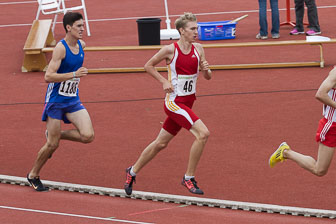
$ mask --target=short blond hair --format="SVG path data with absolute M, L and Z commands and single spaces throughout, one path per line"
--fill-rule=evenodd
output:
M 197 21 L 196 16 L 190 12 L 185 12 L 184 15 L 180 16 L 175 22 L 175 26 L 178 31 L 179 32 L 180 32 L 179 30 L 180 28 L 184 28 L 188 22 L 193 21 L 191 22 Z

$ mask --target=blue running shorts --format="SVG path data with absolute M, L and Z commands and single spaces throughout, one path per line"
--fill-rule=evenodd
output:
M 72 113 L 83 109 L 87 109 L 82 105 L 83 104 L 79 101 L 75 102 L 67 103 L 46 103 L 43 112 L 42 117 L 42 121 L 47 121 L 47 118 L 50 117 L 54 119 L 60 120 L 64 120 L 62 121 L 67 124 L 72 123 L 67 119 L 66 114 L 67 113 Z

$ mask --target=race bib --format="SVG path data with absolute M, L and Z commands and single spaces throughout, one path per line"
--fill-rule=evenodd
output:
M 77 92 L 80 80 L 80 78 L 73 78 L 73 79 L 65 81 L 62 82 L 59 88 L 59 92 L 58 90 L 59 95 L 70 97 L 73 97 L 77 96 Z
M 198 73 L 193 75 L 178 75 L 177 90 L 177 95 L 180 96 L 184 96 L 194 94 L 196 91 L 196 85 Z

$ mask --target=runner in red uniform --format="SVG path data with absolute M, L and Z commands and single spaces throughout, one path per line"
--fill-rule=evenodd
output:
M 278 149 L 273 153 L 269 160 L 269 165 L 272 167 L 279 162 L 283 162 L 286 158 L 295 162 L 300 166 L 313 174 L 317 176 L 324 176 L 327 172 L 331 163 L 334 153 L 336 146 L 336 112 L 335 114 L 336 106 L 336 67 L 333 68 L 329 74 L 327 78 L 323 81 L 318 90 L 315 97 L 323 103 L 323 118 L 319 122 L 318 129 L 316 135 L 316 141 L 319 143 L 317 160 L 309 156 L 304 155 L 294 151 L 284 142 L 280 145 Z
M 145 67 L 146 71 L 163 85 L 163 89 L 166 93 L 164 109 L 168 116 L 163 125 L 163 127 L 155 140 L 146 147 L 134 165 L 126 169 L 126 181 L 124 185 L 124 189 L 129 196 L 132 192 L 132 189 L 136 174 L 163 149 L 164 149 L 173 138 L 181 129 L 182 127 L 188 130 L 195 136 L 195 140 L 191 147 L 189 161 L 187 170 L 182 179 L 182 185 L 186 186 L 191 193 L 198 194 L 203 194 L 203 192 L 197 185 L 194 175 L 204 147 L 210 134 L 206 126 L 191 109 L 196 98 L 196 85 L 199 72 L 199 67 L 202 71 L 203 75 L 207 80 L 211 80 L 211 71 L 208 63 L 205 58 L 203 47 L 199 43 L 194 43 L 197 37 L 197 21 L 195 16 L 191 13 L 186 13 L 175 21 L 175 25 L 180 34 L 180 39 L 178 42 L 165 46 L 146 63 Z M 168 67 L 168 79 L 164 78 L 154 67 L 164 59 Z

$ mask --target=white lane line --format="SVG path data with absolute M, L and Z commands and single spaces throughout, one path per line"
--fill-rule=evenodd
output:
M 165 18 L 165 16 L 162 16 L 155 15 L 151 16 L 133 17 L 114 18 L 98 19 L 89 19 L 89 22 L 96 22 L 113 21 L 132 20 L 134 20 L 142 18 Z M 203 13 L 195 13 L 196 16 L 217 15 L 228 14 L 232 14 L 251 13 L 257 13 L 260 11 L 258 10 L 247 10 L 245 11 L 233 11 L 223 12 Z M 33 25 L 30 23 L 28 24 L 8 24 L 0 25 L 0 28 L 11 27 L 29 26 Z M 332 8 L 336 8 L 336 4 L 335 6 L 322 6 L 316 7 L 319 9 Z M 181 15 L 168 15 L 171 17 L 178 17 Z M 278 9 L 281 11 L 287 10 L 284 8 L 282 9 Z M 294 8 L 291 8 L 291 10 L 294 10 Z M 57 22 L 59 24 L 63 22 Z M 2 3 L 0 3 L 0 4 L 4 4 Z M 270 10 L 271 9 L 267 10 L 270 11 Z
M 21 4 L 25 4 L 30 3 L 28 4 L 33 3 L 38 3 L 35 1 L 26 1 L 22 2 L 6 2 L 0 3 L 0 5 L 8 5 Z
M 152 223 L 143 222 L 139 222 L 135 221 L 125 220 L 110 218 L 97 217 L 91 216 L 81 215 L 66 213 L 56 212 L 39 210 L 22 208 L 13 207 L 5 206 L 0 206 L 0 208 L 5 209 L 16 210 L 28 212 L 40 213 L 56 215 L 67 216 L 81 218 L 92 219 L 109 221 L 116 222 L 130 223 L 137 224 L 150 224 Z
M 13 2 L 4 2 L 0 3 L 0 5 L 8 5 L 23 4 L 31 4 L 32 3 L 37 4 L 37 1 L 36 0 L 34 1 L 27 1 Z M 64 0 L 67 1 L 69 0 Z
M 256 203 L 224 200 L 216 199 L 195 197 L 179 195 L 175 195 L 138 191 L 133 191 L 131 198 L 142 200 L 147 200 L 167 202 L 178 204 L 193 205 L 213 207 L 232 209 L 235 210 L 240 209 L 250 211 L 260 212 L 264 211 L 270 213 L 276 213 L 292 215 L 301 215 L 313 217 L 321 217 L 325 218 L 336 219 L 336 210 L 328 210 L 307 208 L 278 205 Z M 51 187 L 52 189 L 65 190 L 72 192 L 77 192 L 93 194 L 106 195 L 123 198 L 128 197 L 125 193 L 124 189 L 107 188 L 103 187 L 66 183 L 44 180 L 43 182 L 45 186 Z M 27 179 L 23 177 L 9 176 L 0 174 L 0 183 L 24 185 L 28 185 Z

